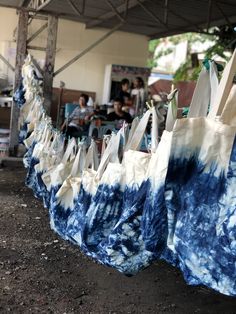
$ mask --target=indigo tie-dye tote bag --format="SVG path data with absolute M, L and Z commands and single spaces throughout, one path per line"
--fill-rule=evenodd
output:
M 108 144 L 102 157 L 101 161 L 97 170 L 88 168 L 88 165 L 86 165 L 82 175 L 81 187 L 78 196 L 74 209 L 68 219 L 67 228 L 67 236 L 69 240 L 76 244 L 80 245 L 81 249 L 88 255 L 93 256 L 93 252 L 89 250 L 87 244 L 84 232 L 87 221 L 86 215 L 91 205 L 92 200 L 96 193 L 102 176 L 108 164 L 112 161 L 114 162 L 118 160 L 118 153 L 120 141 L 120 132 L 117 134 L 112 134 L 111 138 Z M 88 162 L 91 157 L 87 156 L 85 161 Z
M 147 249 L 154 253 L 157 258 L 164 254 L 163 257 L 164 258 L 173 264 L 177 263 L 174 257 L 166 248 L 167 240 L 167 213 L 164 196 L 164 188 L 170 152 L 172 137 L 172 129 L 176 120 L 173 115 L 166 127 L 170 131 L 164 130 L 161 140 L 155 153 L 153 152 L 147 172 L 147 187 L 148 193 L 145 201 L 142 219 L 142 233 L 145 243 Z M 208 72 L 204 66 L 200 73 L 190 106 L 189 115 L 193 117 L 206 116 L 209 105 L 217 90 L 218 84 L 218 74 L 214 62 L 209 62 L 210 67 Z M 172 99 L 169 105 L 169 110 L 173 106 L 172 102 L 175 102 L 174 106 L 176 106 L 176 99 Z M 203 91 L 205 85 L 207 89 L 207 93 Z
M 152 153 L 142 152 L 138 150 L 142 141 L 149 119 L 152 113 L 152 150 L 155 151 L 158 141 L 158 123 L 155 108 L 151 110 L 147 111 L 141 120 L 125 152 L 122 164 L 124 168 L 123 196 L 122 211 L 118 220 L 114 226 L 100 243 L 98 248 L 101 261 L 105 264 L 115 268 L 127 275 L 131 275 L 135 274 L 143 268 L 147 267 L 151 263 L 153 255 L 145 249 L 141 233 L 140 223 L 143 210 L 143 206 L 146 195 L 146 187 L 144 183 L 146 173 Z
M 202 284 L 228 295 L 236 295 L 236 200 L 235 196 L 236 186 L 236 148 L 235 135 L 236 129 L 235 125 L 236 111 L 236 85 L 232 88 L 229 94 L 236 68 L 236 51 L 225 69 L 215 97 L 216 104 L 212 108 L 207 118 L 193 118 L 177 120 L 173 131 L 170 155 L 165 187 L 165 198 L 168 215 L 168 247 L 177 255 L 180 267 L 188 284 Z
M 114 144 L 113 156 L 108 163 L 104 172 L 104 173 L 96 175 L 99 181 L 99 184 L 97 190 L 91 201 L 91 203 L 85 217 L 84 232 L 84 243 L 86 243 L 88 250 L 94 254 L 94 257 L 98 251 L 98 244 L 109 235 L 120 216 L 122 211 L 123 201 L 123 187 L 125 171 L 124 167 L 121 162 L 125 143 L 129 142 L 129 138 L 125 139 L 128 126 L 124 126 L 117 134 L 114 139 L 113 146 Z
M 63 181 L 62 185 L 56 194 L 53 203 L 51 203 L 51 212 L 54 212 L 53 219 L 54 221 L 53 226 L 54 230 L 66 240 L 66 227 L 68 218 L 75 206 L 80 189 L 81 182 L 82 178 L 82 171 L 84 170 L 86 154 L 86 146 L 84 142 L 80 142 L 78 145 L 78 151 L 73 164 L 70 175 Z

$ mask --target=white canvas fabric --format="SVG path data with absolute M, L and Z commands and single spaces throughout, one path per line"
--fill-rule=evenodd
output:
M 236 295 L 236 285 L 235 281 L 236 273 L 235 261 L 236 257 L 235 242 L 235 207 L 235 172 L 236 148 L 235 139 L 236 129 L 235 125 L 236 109 L 236 88 L 231 83 L 236 70 L 236 51 L 225 69 L 215 97 L 216 102 L 212 107 L 208 117 L 192 118 L 177 121 L 173 131 L 170 157 L 166 180 L 165 195 L 168 217 L 168 247 L 177 255 L 180 267 L 188 284 L 203 284 L 227 295 Z

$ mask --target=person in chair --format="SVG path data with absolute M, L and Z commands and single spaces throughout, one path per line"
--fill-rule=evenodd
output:
M 115 98 L 114 101 L 113 106 L 114 104 L 114 112 L 110 112 L 112 113 L 108 114 L 107 119 L 109 121 L 116 121 L 123 120 L 127 122 L 127 123 L 131 123 L 132 122 L 132 118 L 130 114 L 122 110 L 123 104 L 123 103 L 122 99 L 118 98 Z
M 71 114 L 64 122 L 61 128 L 61 129 L 66 135 L 66 137 L 77 137 L 83 135 L 84 132 L 88 129 L 89 125 L 89 120 L 93 113 L 93 111 L 89 106 L 88 108 L 87 103 L 89 98 L 87 94 L 81 94 L 79 100 L 79 105 L 75 108 Z

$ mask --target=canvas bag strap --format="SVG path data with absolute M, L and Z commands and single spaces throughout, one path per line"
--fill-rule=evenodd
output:
M 102 142 L 101 157 L 101 159 L 109 142 L 111 138 L 111 135 L 104 135 L 103 138 Z
M 144 134 L 146 130 L 147 125 L 151 114 L 151 110 L 148 110 L 143 116 L 140 121 L 129 143 L 130 144 L 126 146 L 126 150 L 138 150 L 141 144 Z
M 129 133 L 128 139 L 124 149 L 125 151 L 127 146 L 128 147 L 130 144 L 130 142 L 133 136 L 138 125 L 140 121 L 139 117 L 135 117 L 132 122 L 131 127 Z
M 98 169 L 96 177 L 100 180 L 100 179 L 106 168 L 109 162 L 119 162 L 119 158 L 118 155 L 120 143 L 121 135 L 121 130 L 119 130 L 119 132 L 117 134 L 113 133 L 108 145 L 104 153 L 99 166 Z
M 72 138 L 69 142 L 68 144 L 65 152 L 62 159 L 62 163 L 67 163 L 70 158 L 73 157 L 75 148 L 76 148 L 76 142 L 74 138 Z
M 90 168 L 90 167 L 95 170 L 98 166 L 98 155 L 96 142 L 92 139 L 88 151 L 86 155 L 86 158 L 84 168 L 86 170 Z
M 162 121 L 163 117 L 157 114 L 156 110 L 158 110 L 158 109 L 154 107 L 151 109 L 152 113 L 152 120 L 151 137 L 151 152 L 155 152 L 157 148 L 158 144 L 158 126 L 160 121 Z
M 84 150 L 85 152 L 85 144 L 84 142 L 80 142 L 79 144 L 78 142 L 78 151 L 75 158 L 71 171 L 71 176 L 74 177 L 76 176 L 79 171 L 81 174 L 80 169 L 81 171 L 80 166 L 82 162 L 81 159 L 86 157 L 85 156 L 83 153 Z
M 156 112 L 156 108 L 153 106 L 152 108 L 147 111 L 141 119 L 129 144 L 125 149 L 138 150 L 140 146 L 144 136 L 150 116 L 152 115 L 152 122 L 151 141 L 151 147 L 153 152 L 157 148 L 158 142 L 158 117 Z
M 215 98 L 215 102 L 210 111 L 208 115 L 209 118 L 214 119 L 215 119 L 216 116 L 220 116 L 221 115 L 223 111 L 232 86 L 233 78 L 235 74 L 236 70 L 236 48 L 230 60 L 225 67 L 224 71 L 223 72 L 221 80 L 219 84 Z M 232 106 L 231 102 L 230 104 L 229 102 L 228 106 Z
M 200 73 L 192 99 L 188 115 L 188 118 L 199 117 L 205 117 L 207 114 L 209 104 L 212 107 L 214 103 L 213 101 L 218 87 L 219 82 L 218 81 L 218 73 L 217 68 L 214 61 L 209 61 L 209 70 L 207 70 L 204 66 L 202 69 Z
M 204 116 L 206 116 L 208 107 L 209 106 L 211 91 L 210 80 L 210 76 L 208 70 L 204 67 L 203 67 L 199 75 L 192 99 L 187 117 L 190 118 Z
M 227 99 L 226 104 L 221 115 L 220 120 L 222 123 L 233 126 L 236 126 L 236 85 L 232 85 L 234 86 L 232 87 L 228 98 Z

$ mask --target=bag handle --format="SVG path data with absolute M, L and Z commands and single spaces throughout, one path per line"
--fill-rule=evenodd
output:
M 165 130 L 170 132 L 171 131 L 173 130 L 174 125 L 177 118 L 178 99 L 178 93 L 179 93 L 178 89 L 174 89 L 174 87 L 172 84 L 172 90 L 167 99 L 170 101 L 168 107 L 166 121 Z
M 102 144 L 101 155 L 101 159 L 109 142 L 111 138 L 111 137 L 110 133 L 109 135 L 104 135 L 103 137 Z
M 236 126 L 236 85 L 232 85 L 234 86 L 232 87 L 228 98 L 227 99 L 226 104 L 221 115 L 220 120 L 222 123 L 227 124 L 232 126 Z
M 126 146 L 126 151 L 129 150 L 136 150 L 140 147 L 144 134 L 146 130 L 147 125 L 151 114 L 151 110 L 150 109 L 146 111 L 146 112 L 141 119 L 129 143 L 130 144 Z
M 194 92 L 193 94 L 188 113 L 187 118 L 191 118 L 195 117 L 206 116 L 210 100 L 211 91 L 210 82 L 210 76 L 208 70 L 204 67 L 203 67 L 199 75 Z
M 127 146 L 128 147 L 130 144 L 132 138 L 138 125 L 140 121 L 139 117 L 135 117 L 132 122 L 131 127 L 129 133 L 128 139 L 126 144 L 124 148 L 125 151 Z
M 85 155 L 86 147 L 84 141 L 78 143 L 78 151 L 75 158 L 71 171 L 71 176 L 73 177 L 77 176 L 78 172 L 81 174 L 83 169 L 80 168 L 83 167 L 85 163 L 86 153 Z
M 119 159 L 118 154 L 120 145 L 121 135 L 121 130 L 119 130 L 117 134 L 113 133 L 106 149 L 101 160 L 96 176 L 96 177 L 99 181 L 101 177 L 105 170 L 105 169 L 109 162 L 118 162 L 119 164 Z
M 149 119 L 152 114 L 151 144 L 152 151 L 155 151 L 157 147 L 158 143 L 158 124 L 159 120 L 162 120 L 157 115 L 156 109 L 154 105 L 153 107 L 148 110 L 141 119 L 130 141 L 129 145 L 126 146 L 126 150 L 130 149 L 131 150 L 138 150 L 140 146 L 144 136 Z
M 159 140 L 158 138 L 159 134 L 158 129 L 159 122 L 163 121 L 164 117 L 160 114 L 158 108 L 152 107 L 151 112 L 152 110 L 152 120 L 151 137 L 151 152 L 155 152 L 157 148 Z M 158 110 L 158 114 L 157 112 Z
M 92 139 L 88 151 L 86 155 L 86 158 L 84 168 L 86 170 L 90 168 L 90 167 L 94 170 L 96 170 L 98 167 L 98 154 L 96 142 Z
M 215 94 L 216 94 L 219 82 L 218 77 L 218 71 L 216 65 L 214 61 L 209 61 L 209 67 L 208 71 L 204 66 L 202 69 L 199 75 L 197 82 L 189 109 L 188 118 L 199 117 L 206 117 L 207 115 L 209 104 L 211 109 L 214 107 L 214 102 Z
M 68 144 L 65 152 L 62 159 L 62 163 L 64 163 L 64 164 L 68 162 L 69 158 L 70 158 L 70 159 L 74 157 L 74 151 L 76 147 L 76 143 L 75 138 L 72 138 L 69 142 Z
M 209 118 L 213 119 L 217 116 L 221 115 L 223 111 L 232 86 L 233 78 L 235 74 L 236 70 L 236 49 L 235 49 L 232 56 L 230 60 L 225 67 L 222 76 L 215 98 L 215 102 L 213 106 L 208 115 Z M 233 106 L 232 102 L 228 102 L 226 106 Z M 231 111 L 230 107 L 227 110 Z

